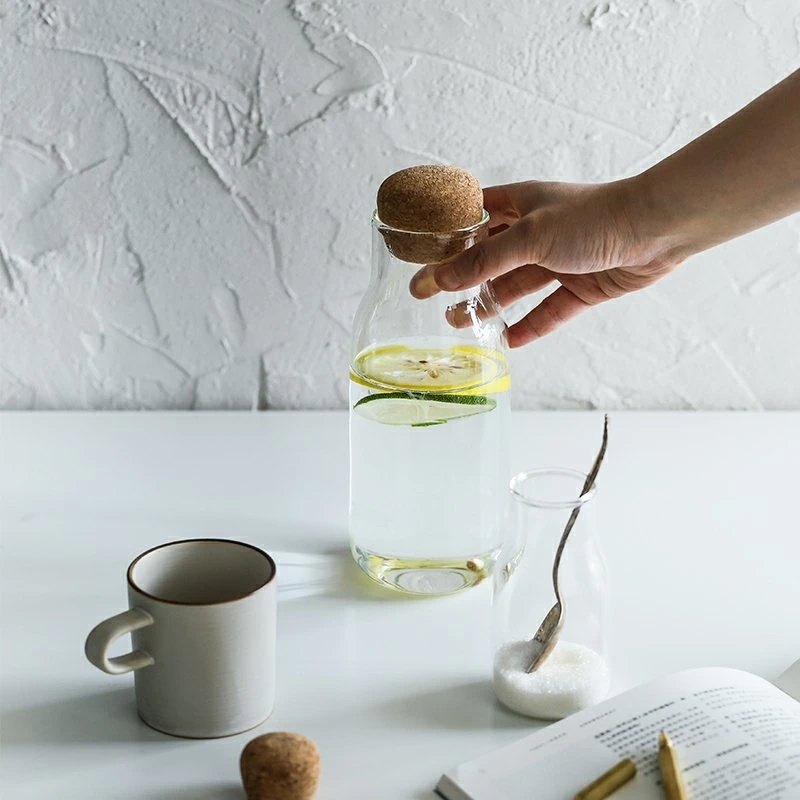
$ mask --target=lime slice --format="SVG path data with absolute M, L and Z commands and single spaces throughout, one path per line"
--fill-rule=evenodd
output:
M 354 411 L 363 417 L 382 424 L 403 426 L 422 427 L 443 424 L 449 421 L 491 411 L 497 405 L 493 399 L 480 395 L 427 394 L 423 397 L 418 397 L 402 392 L 393 392 L 368 395 L 357 402 L 354 406 Z
M 351 380 L 370 388 L 384 388 L 428 392 L 449 392 L 489 394 L 509 390 L 510 380 L 506 359 L 501 352 L 475 346 L 463 345 L 448 347 L 410 347 L 402 345 L 386 345 L 365 351 L 356 358 L 351 373 Z

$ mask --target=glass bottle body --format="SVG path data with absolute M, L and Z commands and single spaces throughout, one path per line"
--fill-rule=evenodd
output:
M 444 594 L 462 590 L 487 578 L 499 553 L 507 494 L 507 452 L 510 381 L 506 356 L 505 326 L 486 286 L 456 294 L 439 294 L 422 301 L 410 296 L 409 281 L 422 264 L 406 262 L 391 252 L 391 230 L 375 219 L 373 225 L 373 264 L 370 284 L 355 319 L 350 376 L 350 518 L 351 548 L 356 562 L 370 577 L 394 589 L 415 594 Z M 403 234 L 409 236 L 448 238 L 447 246 L 465 249 L 479 239 L 487 220 L 481 226 L 448 234 Z M 455 328 L 448 320 L 448 309 L 454 309 L 468 324 Z
M 611 680 L 608 654 L 609 592 L 605 561 L 593 535 L 593 506 L 597 488 L 581 496 L 585 474 L 569 469 L 541 469 L 518 474 L 511 482 L 512 507 L 510 529 L 498 563 L 493 586 L 494 671 L 493 684 L 498 700 L 513 710 L 535 718 L 558 719 L 603 700 L 609 691 Z M 581 510 L 564 549 L 559 570 L 559 586 L 562 597 L 562 626 L 555 649 L 536 671 L 528 674 L 532 651 L 530 643 L 555 600 L 552 575 L 557 546 L 569 517 L 577 507 Z

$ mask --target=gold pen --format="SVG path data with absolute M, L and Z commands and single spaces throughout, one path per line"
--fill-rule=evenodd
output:
M 631 759 L 627 758 L 618 763 L 598 778 L 575 795 L 574 800 L 603 800 L 634 777 L 636 773 L 636 765 Z
M 667 800 L 687 800 L 688 795 L 684 784 L 676 751 L 672 742 L 666 732 L 662 730 L 659 735 L 659 763 L 665 794 Z

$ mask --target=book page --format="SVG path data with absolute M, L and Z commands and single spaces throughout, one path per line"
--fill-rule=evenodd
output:
M 766 681 L 749 673 L 726 669 L 701 669 L 682 672 L 646 685 L 570 717 L 509 746 L 450 770 L 436 789 L 448 800 L 567 800 L 622 758 L 630 757 L 637 763 L 637 777 L 613 795 L 615 800 L 663 800 L 657 754 L 658 732 L 666 729 L 676 747 L 691 800 L 796 800 L 800 795 L 800 705 Z

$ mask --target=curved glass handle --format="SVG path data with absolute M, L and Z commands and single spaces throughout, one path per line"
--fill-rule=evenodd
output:
M 90 663 L 106 673 L 115 675 L 122 674 L 154 664 L 154 658 L 148 653 L 142 650 L 136 650 L 118 657 L 108 657 L 107 652 L 113 642 L 125 634 L 153 624 L 154 620 L 150 614 L 140 608 L 132 608 L 100 623 L 89 633 L 85 645 L 85 654 Z

